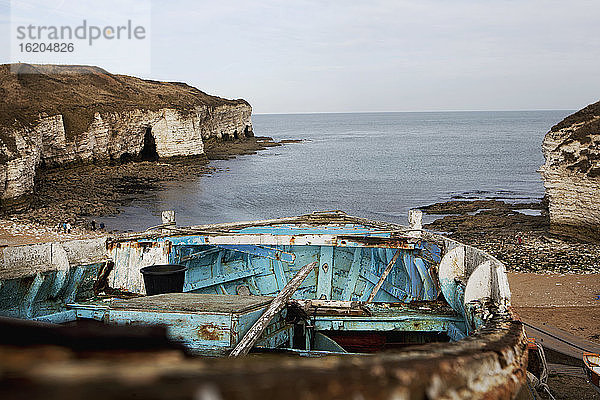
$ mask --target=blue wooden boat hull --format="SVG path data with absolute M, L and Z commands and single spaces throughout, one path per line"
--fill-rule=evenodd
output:
M 244 314 L 199 308 L 191 311 L 117 307 L 98 297 L 99 291 L 110 294 L 116 291 L 145 294 L 140 269 L 151 264 L 175 263 L 187 266 L 183 294 L 213 296 L 276 296 L 303 266 L 316 261 L 318 266 L 304 281 L 293 296 L 316 314 L 299 323 L 286 322 L 287 308 L 275 318 L 259 342 L 258 347 L 305 351 L 329 351 L 314 344 L 317 333 L 341 341 L 352 342 L 345 336 L 366 332 L 389 341 L 400 338 L 411 343 L 430 340 L 460 340 L 482 325 L 489 309 L 508 309 L 510 296 L 503 265 L 492 257 L 478 250 L 426 232 L 415 232 L 400 226 L 373 222 L 339 213 L 330 213 L 251 223 L 225 224 L 122 236 L 107 239 L 102 252 L 94 242 L 94 256 L 82 257 L 86 247 L 71 243 L 64 246 L 68 265 L 0 280 L 0 315 L 58 323 L 87 319 L 119 324 L 166 324 L 171 338 L 183 344 L 193 353 L 205 355 L 224 355 L 232 348 L 264 311 L 265 306 Z M 394 265 L 370 304 L 366 302 L 387 266 L 395 258 Z M 61 244 L 50 250 L 50 258 Z

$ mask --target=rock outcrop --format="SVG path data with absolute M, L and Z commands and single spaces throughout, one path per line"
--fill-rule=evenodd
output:
M 195 156 L 204 154 L 203 140 L 213 137 L 219 140 L 235 139 L 253 136 L 251 118 L 251 107 L 245 100 L 228 100 L 213 96 L 182 83 L 150 81 L 128 76 L 114 75 L 96 67 L 16 64 L 18 65 L 0 65 L 0 206 L 20 204 L 33 192 L 36 172 L 40 167 L 48 168 L 81 163 L 180 156 Z
M 541 172 L 549 199 L 549 206 L 551 227 L 553 231 L 589 239 L 600 240 L 600 102 L 596 102 L 569 116 L 553 127 L 545 136 L 542 147 L 546 163 L 541 167 Z

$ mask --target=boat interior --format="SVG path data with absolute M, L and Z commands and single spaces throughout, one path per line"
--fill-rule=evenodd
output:
M 374 222 L 338 214 L 331 216 L 316 215 L 243 224 L 226 224 L 186 228 L 162 228 L 144 233 L 110 238 L 105 243 L 103 260 L 83 265 L 70 264 L 68 269 L 47 270 L 34 275 L 2 280 L 0 286 L 0 315 L 56 324 L 78 323 L 93 320 L 106 324 L 137 326 L 165 325 L 170 339 L 183 345 L 191 355 L 222 356 L 229 354 L 277 297 L 281 295 L 305 265 L 315 265 L 268 324 L 252 348 L 253 352 L 281 353 L 307 355 L 371 353 L 432 342 L 459 341 L 483 325 L 491 307 L 506 307 L 509 303 L 509 294 L 503 265 L 487 254 L 436 235 L 395 225 Z M 178 264 L 186 267 L 183 292 L 147 295 L 140 268 L 158 264 Z M 66 248 L 67 259 L 75 253 L 72 247 Z

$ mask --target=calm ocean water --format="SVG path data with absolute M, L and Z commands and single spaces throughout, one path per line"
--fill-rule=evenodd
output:
M 116 216 L 101 218 L 109 229 L 140 230 L 160 223 L 160 210 L 175 209 L 179 225 L 214 223 L 288 216 L 320 210 L 338 209 L 357 216 L 405 223 L 408 209 L 458 197 L 507 199 L 513 201 L 526 202 L 541 199 L 544 190 L 540 175 L 536 172 L 543 162 L 541 144 L 545 131 L 572 112 L 568 111 L 509 111 L 505 112 L 438 112 L 253 115 L 254 134 L 279 139 L 304 139 L 302 143 L 290 144 L 230 160 L 211 162 L 218 172 L 198 178 L 195 182 L 170 182 L 162 190 L 148 193 Z

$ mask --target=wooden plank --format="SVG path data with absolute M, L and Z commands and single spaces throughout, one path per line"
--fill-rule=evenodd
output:
M 229 295 L 207 294 L 185 293 L 169 293 L 157 295 L 140 297 L 129 299 L 113 299 L 110 305 L 111 309 L 181 313 L 195 313 L 199 312 L 237 314 L 248 312 L 262 307 L 266 307 L 273 299 L 274 297 L 245 295 Z
M 37 321 L 55 324 L 61 324 L 69 322 L 73 322 L 77 320 L 77 314 L 75 310 L 66 310 L 68 311 L 63 311 L 31 319 Z
M 222 260 L 224 253 L 223 249 L 218 253 L 217 257 L 216 262 L 213 263 L 211 271 L 212 278 L 215 278 L 222 274 Z
M 330 300 L 332 292 L 333 268 L 333 246 L 322 246 L 320 256 L 320 265 L 318 274 L 317 289 L 317 299 L 326 300 Z
M 210 354 L 210 350 L 220 350 L 219 353 L 224 354 L 231 345 L 232 330 L 231 326 L 232 314 L 206 313 L 155 312 L 142 310 L 108 309 L 106 320 L 107 324 L 124 325 L 162 325 L 167 327 L 167 337 L 182 344 L 195 354 Z
M 357 301 L 330 301 L 320 300 L 298 299 L 292 299 L 288 302 L 288 306 L 299 308 L 301 309 L 310 316 L 318 315 L 337 316 L 369 316 L 370 312 L 362 307 L 361 303 Z
M 38 294 L 39 290 L 43 283 L 45 279 L 45 275 L 41 273 L 37 273 L 35 276 L 33 281 L 29 287 L 27 294 L 23 300 L 22 305 L 21 303 L 22 312 L 25 318 L 31 318 L 34 312 L 33 308 L 35 300 Z M 73 298 L 76 291 L 74 290 Z
M 186 283 L 184 287 L 184 291 L 187 292 L 221 284 L 245 278 L 256 275 L 258 272 L 255 270 L 243 270 L 238 272 L 225 275 L 223 275 L 208 279 L 204 279 L 194 282 Z
M 282 262 L 278 260 L 273 260 L 272 263 L 275 276 L 277 281 L 278 289 L 281 290 L 285 287 L 287 283 L 287 279 L 285 275 L 285 273 Z
M 258 275 L 254 277 L 256 283 L 260 294 L 265 295 L 274 295 L 280 291 L 277 287 L 277 282 L 273 273 L 268 275 Z
M 540 325 L 531 321 L 523 320 L 528 338 L 535 338 L 536 342 L 542 345 L 546 351 L 550 350 L 561 354 L 582 364 L 582 356 L 583 352 L 600 353 L 600 345 L 586 340 L 582 338 L 560 329 L 546 324 Z M 546 357 L 550 358 L 548 353 Z
M 401 253 L 401 249 L 398 249 L 394 255 L 391 261 L 389 262 L 379 280 L 373 289 L 367 300 L 367 304 L 368 303 L 372 302 L 373 299 L 383 284 L 385 280 L 391 271 L 396 261 Z
M 549 374 L 560 374 L 572 376 L 581 378 L 586 380 L 586 375 L 584 371 L 581 367 L 572 366 L 561 364 L 551 363 L 547 362 L 548 370 Z
M 72 275 L 69 280 L 69 283 L 66 290 L 65 303 L 69 303 L 74 301 L 76 297 L 79 286 L 80 281 L 84 274 L 84 267 L 78 266 L 72 271 Z
M 286 286 L 270 304 L 267 309 L 238 343 L 229 356 L 236 357 L 246 355 L 259 338 L 268 325 L 272 318 L 280 312 L 284 308 L 291 297 L 311 271 L 318 266 L 318 262 L 314 262 L 304 266 L 300 270 L 290 281 Z
M 218 248 L 213 248 L 211 249 L 205 250 L 190 254 L 191 255 L 181 257 L 179 258 L 178 263 L 189 261 L 198 258 L 202 258 L 220 251 L 220 249 Z
M 360 297 L 361 301 L 366 302 L 372 290 L 379 280 L 380 277 L 367 270 L 361 269 L 361 275 L 359 278 L 357 285 L 357 290 L 362 284 L 363 288 Z M 390 283 L 386 280 L 383 284 L 378 293 L 384 292 L 390 297 L 384 301 L 393 302 L 404 301 L 408 296 L 404 290 Z
M 349 247 L 379 248 L 386 247 L 395 249 L 399 248 L 411 250 L 415 248 L 414 243 L 408 243 L 406 240 L 413 238 L 384 237 L 357 235 L 345 235 L 325 233 L 295 233 L 291 235 L 285 234 L 270 235 L 256 234 L 247 234 L 243 233 L 229 234 L 219 233 L 221 234 L 207 235 L 198 234 L 191 236 L 170 237 L 169 239 L 174 245 L 254 245 L 257 243 L 264 247 L 306 245 Z
M 241 252 L 246 254 L 250 254 L 259 257 L 268 258 L 274 260 L 283 261 L 290 264 L 294 263 L 296 257 L 295 254 L 284 251 L 276 248 L 264 246 L 245 244 L 247 245 L 217 245 L 217 247 L 233 251 Z
M 354 252 L 354 256 L 352 264 L 349 271 L 348 278 L 341 297 L 343 301 L 344 300 L 351 300 L 352 295 L 354 292 L 359 275 L 361 267 L 360 263 L 362 256 L 362 248 L 356 248 Z

